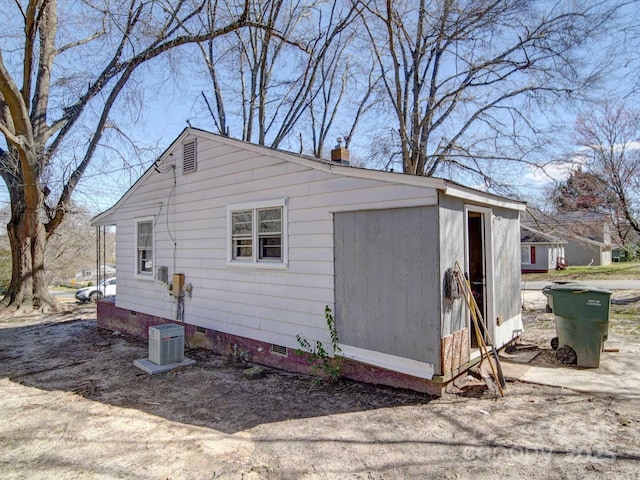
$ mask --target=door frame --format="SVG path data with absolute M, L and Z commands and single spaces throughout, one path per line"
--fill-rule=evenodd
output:
M 464 240 L 465 272 L 468 272 L 470 267 L 469 250 L 469 233 L 468 222 L 470 213 L 477 213 L 481 214 L 482 224 L 482 239 L 484 262 L 484 296 L 485 316 L 484 320 L 487 328 L 488 336 L 493 344 L 495 340 L 495 323 L 493 320 L 495 317 L 494 286 L 494 266 L 493 243 L 492 230 L 493 212 L 492 208 L 482 207 L 476 205 L 464 204 Z M 469 323 L 469 325 L 472 336 L 474 333 Z

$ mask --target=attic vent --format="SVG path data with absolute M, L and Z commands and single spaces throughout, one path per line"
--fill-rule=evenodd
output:
M 281 355 L 287 356 L 288 352 L 287 351 L 287 347 L 273 344 L 271 346 L 271 352 L 276 354 Z
M 183 144 L 183 173 L 188 173 L 195 172 L 197 168 L 196 153 L 196 141 L 194 140 L 187 143 Z

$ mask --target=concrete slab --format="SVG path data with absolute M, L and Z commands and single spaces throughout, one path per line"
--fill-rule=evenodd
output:
M 500 359 L 515 363 L 521 363 L 525 364 L 531 362 L 534 358 L 540 354 L 540 351 L 537 350 L 533 351 L 523 351 L 512 353 L 500 352 Z
M 152 362 L 147 358 L 134 360 L 133 363 L 135 366 L 141 369 L 150 374 L 157 374 L 166 372 L 179 367 L 192 365 L 196 363 L 196 361 L 187 357 L 185 357 L 182 362 L 180 362 L 162 365 L 158 365 Z
M 506 378 L 527 382 L 567 388 L 578 391 L 590 393 L 606 394 L 619 398 L 640 400 L 640 341 L 610 335 L 604 346 L 608 349 L 619 349 L 619 352 L 602 352 L 600 366 L 596 368 L 583 368 L 568 366 L 549 367 L 535 366 L 512 362 L 503 358 L 502 365 L 503 371 Z

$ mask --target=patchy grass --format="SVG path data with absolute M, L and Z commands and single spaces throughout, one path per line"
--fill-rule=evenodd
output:
M 566 270 L 560 271 L 550 271 L 546 273 L 538 273 L 522 274 L 523 281 L 535 281 L 548 280 L 552 281 L 563 280 L 613 280 L 636 279 L 640 279 L 640 263 L 624 262 L 603 266 L 582 266 L 570 267 Z
M 62 285 L 57 285 L 53 287 L 50 287 L 49 291 L 58 292 L 75 292 L 77 289 L 85 287 L 87 282 L 85 282 L 75 287 L 71 287 Z
M 616 333 L 632 336 L 637 338 L 640 337 L 640 303 L 637 302 L 629 305 L 620 305 L 612 304 L 609 315 L 610 323 L 610 330 Z
M 613 312 L 610 313 L 609 331 L 616 334 L 623 335 L 634 338 L 640 338 L 640 321 L 637 313 L 634 315 L 622 316 Z
M 615 317 L 621 319 L 628 319 L 637 321 L 640 317 L 640 306 L 637 305 L 625 306 L 612 305 L 610 311 L 610 316 Z
M 609 315 L 610 323 L 610 331 L 620 334 L 637 338 L 640 338 L 640 290 L 631 290 L 627 291 L 618 291 L 613 293 Z

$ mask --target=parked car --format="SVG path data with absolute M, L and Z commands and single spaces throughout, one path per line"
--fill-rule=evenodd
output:
M 77 290 L 75 297 L 78 300 L 82 302 L 94 302 L 100 298 L 114 296 L 116 295 L 116 277 L 114 277 L 101 282 L 99 286 L 90 286 Z

